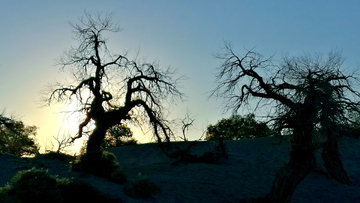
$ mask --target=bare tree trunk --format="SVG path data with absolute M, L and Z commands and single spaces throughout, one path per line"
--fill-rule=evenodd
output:
M 278 172 L 273 182 L 271 190 L 269 196 L 269 202 L 280 203 L 287 203 L 291 201 L 292 196 L 295 189 L 298 185 L 309 173 L 313 168 L 315 164 L 315 159 L 314 152 L 313 148 L 309 147 L 305 148 L 296 147 L 295 148 L 293 144 L 293 149 L 291 153 L 291 157 L 290 161 L 281 168 Z
M 87 143 L 87 153 L 91 152 L 95 152 L 100 151 L 100 149 L 101 143 L 105 136 L 107 128 L 100 124 L 97 124 L 96 127 L 93 132 L 89 137 L 89 139 Z
M 323 145 L 322 158 L 324 162 L 324 165 L 326 169 L 332 178 L 342 183 L 350 185 L 352 184 L 343 166 L 342 162 L 340 158 L 341 157 L 338 148 L 338 142 L 333 138 L 331 139 L 330 139 L 325 143 Z

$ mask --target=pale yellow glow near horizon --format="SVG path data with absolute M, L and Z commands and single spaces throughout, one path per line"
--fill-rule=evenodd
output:
M 79 124 L 84 118 L 78 113 L 61 113 L 70 109 L 75 109 L 73 105 L 59 109 L 59 105 L 53 105 L 55 106 L 46 107 L 38 109 L 40 111 L 35 115 L 28 115 L 24 117 L 26 125 L 34 125 L 38 127 L 36 139 L 40 146 L 40 152 L 43 153 L 47 150 L 56 150 L 58 146 L 56 139 L 61 139 L 65 136 L 66 137 L 73 137 L 77 135 Z M 141 143 L 147 143 L 152 141 L 152 135 L 145 130 L 142 132 L 139 128 L 134 126 L 130 124 L 129 126 L 133 133 L 133 137 Z M 84 140 L 87 140 L 87 136 L 84 135 L 83 138 L 79 139 L 75 141 L 73 146 L 64 150 L 69 153 L 73 154 L 78 152 L 83 144 Z M 94 128 L 90 123 L 89 127 Z

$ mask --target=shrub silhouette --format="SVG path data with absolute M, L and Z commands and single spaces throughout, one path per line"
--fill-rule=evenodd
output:
M 125 193 L 129 196 L 133 198 L 139 199 L 140 198 L 148 198 L 161 192 L 161 190 L 159 186 L 152 182 L 146 177 L 139 177 L 136 181 L 131 183 L 125 187 Z
M 132 139 L 124 140 L 123 141 L 123 145 L 126 145 L 124 146 L 129 145 L 134 145 L 138 144 L 138 141 L 134 138 L 130 138 Z
M 45 154 L 39 154 L 34 157 L 36 158 L 40 158 L 51 159 L 55 159 L 69 163 L 74 161 L 75 159 L 75 157 L 74 156 L 59 152 L 49 151 L 51 152 L 49 152 Z
M 133 132 L 131 131 L 129 127 L 128 127 L 124 124 L 118 124 L 108 129 L 106 133 L 105 137 L 102 141 L 100 146 L 101 146 L 102 149 L 106 149 L 109 148 L 122 146 L 127 145 L 132 145 L 137 144 L 137 140 L 136 139 L 131 136 L 133 136 Z
M 225 118 L 220 120 L 214 125 L 208 125 L 205 140 L 211 141 L 220 139 L 227 140 L 236 140 L 252 138 L 259 137 L 265 137 L 272 136 L 273 132 L 270 129 L 265 122 L 257 121 L 254 114 L 249 114 L 245 116 L 233 115 L 229 118 Z
M 88 173 L 101 177 L 105 178 L 117 183 L 121 184 L 125 182 L 126 182 L 126 177 L 124 173 L 120 170 L 120 166 L 116 160 L 116 156 L 112 153 L 104 151 L 98 151 L 100 152 L 95 152 L 87 153 L 81 156 L 79 161 L 77 161 L 73 164 L 72 169 L 75 171 L 79 171 Z
M 127 178 L 125 174 L 122 170 L 118 169 L 117 169 L 113 172 L 112 173 L 110 179 L 112 182 L 120 184 L 124 184 L 127 180 Z
M 49 202 L 55 203 L 66 202 L 92 201 L 111 202 L 121 202 L 120 199 L 113 198 L 104 194 L 87 184 L 71 180 L 72 179 L 62 178 L 49 174 L 47 170 L 33 168 L 28 170 L 20 171 L 16 174 L 6 186 L 0 188 L 0 202 L 18 203 L 31 201 L 40 203 L 44 202 L 48 203 Z
M 2 197 L 6 197 L 4 201 L 7 200 L 16 200 L 19 202 L 24 202 L 30 200 L 28 199 L 35 200 L 50 201 L 55 198 L 61 200 L 61 191 L 56 188 L 58 182 L 66 182 L 66 179 L 58 179 L 55 177 L 50 175 L 47 171 L 43 170 L 33 169 L 29 169 L 31 170 L 20 171 L 11 179 L 10 184 L 5 187 L 2 191 Z

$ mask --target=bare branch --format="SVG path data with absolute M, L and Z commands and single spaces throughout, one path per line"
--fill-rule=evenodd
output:
M 183 93 L 178 90 L 178 83 L 182 78 L 174 78 L 175 72 L 168 68 L 163 69 L 156 63 L 141 63 L 127 58 L 126 53 L 113 55 L 108 49 L 105 34 L 108 32 L 119 32 L 119 27 L 111 22 L 111 15 L 91 15 L 86 12 L 84 18 L 79 19 L 79 23 L 71 24 L 75 37 L 78 42 L 77 46 L 70 48 L 61 58 L 59 63 L 64 68 L 76 69 L 73 74 L 77 85 L 62 85 L 58 84 L 51 92 L 47 101 L 49 104 L 56 99 L 59 101 L 69 99 L 75 96 L 79 103 L 79 112 L 86 113 L 86 118 L 80 123 L 77 136 L 72 138 L 71 142 L 83 136 L 83 128 L 91 122 L 95 122 L 95 128 L 89 137 L 87 148 L 89 152 L 99 150 L 100 144 L 105 135 L 107 129 L 124 121 L 131 119 L 130 113 L 134 107 L 143 107 L 144 113 L 149 119 L 154 131 L 154 135 L 159 142 L 165 141 L 169 141 L 172 133 L 170 129 L 167 125 L 167 121 L 163 116 L 163 102 L 173 101 L 176 99 L 182 99 Z M 125 94 L 125 98 L 120 97 Z M 125 99 L 121 103 L 120 99 Z

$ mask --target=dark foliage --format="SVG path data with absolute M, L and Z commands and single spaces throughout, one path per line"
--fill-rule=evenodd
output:
M 126 176 L 125 175 L 120 169 L 119 163 L 118 163 L 114 154 L 104 151 L 98 151 L 100 152 L 95 152 L 87 153 L 81 156 L 79 160 L 74 163 L 73 164 L 72 169 L 75 171 L 79 171 L 88 173 L 101 177 L 105 178 L 117 183 L 122 184 L 127 181 L 126 180 Z
M 107 203 L 123 202 L 119 199 L 110 197 L 104 194 L 87 184 L 66 178 L 62 178 L 49 174 L 47 170 L 33 168 L 25 171 L 20 171 L 13 177 L 8 185 L 0 188 L 0 201 L 6 203 L 21 203 L 30 201 L 40 203 L 58 203 L 67 202 L 71 203 L 84 202 L 109 202 Z
M 63 153 L 50 151 L 51 152 L 49 152 L 45 154 L 38 154 L 35 156 L 35 160 L 37 158 L 54 159 L 61 160 L 59 161 L 64 161 L 68 163 L 75 161 L 76 158 L 73 156 L 66 154 Z
M 105 137 L 101 143 L 101 148 L 104 149 L 115 147 L 118 147 L 128 145 L 135 145 L 137 144 L 137 140 L 134 138 L 132 138 L 133 134 L 129 127 L 128 127 L 124 124 L 118 124 L 108 129 L 107 133 L 106 133 Z
M 234 115 L 229 118 L 220 120 L 214 125 L 208 125 L 205 140 L 216 140 L 220 139 L 227 140 L 237 140 L 250 138 L 261 137 L 267 137 L 273 134 L 265 122 L 260 122 L 255 120 L 255 114 L 249 114 L 245 116 Z
M 8 153 L 16 156 L 29 155 L 34 155 L 39 153 L 39 148 L 35 140 L 36 133 L 37 127 L 35 126 L 26 126 L 23 122 L 8 118 L 0 115 L 0 153 Z

